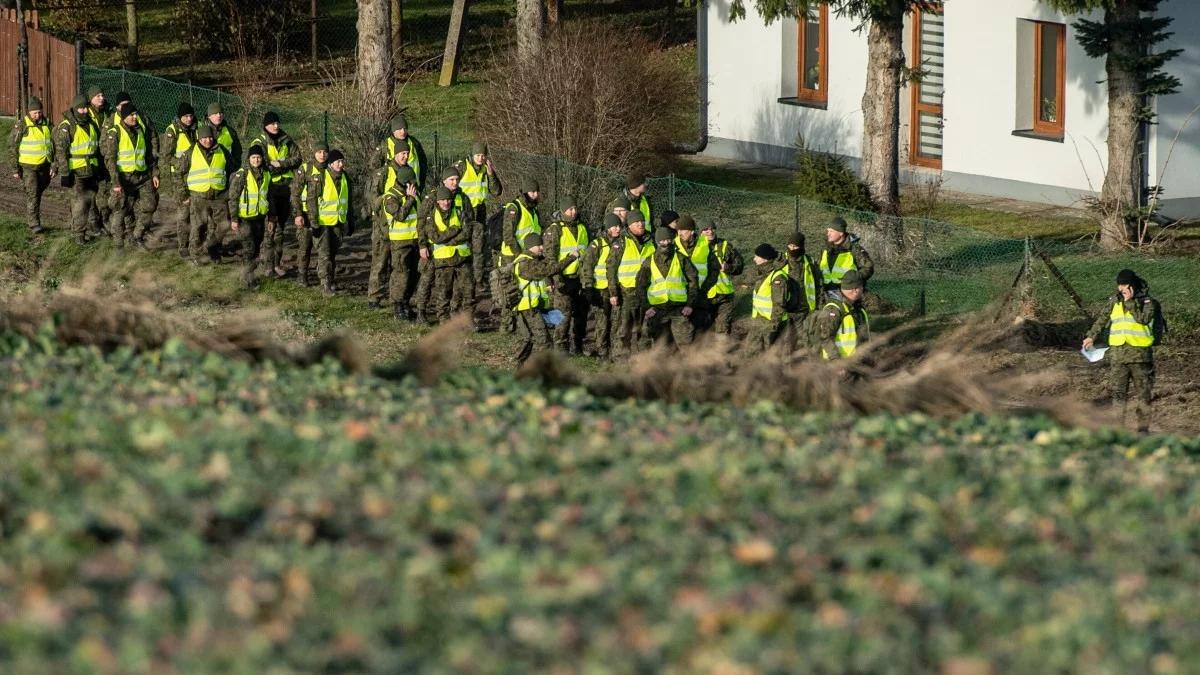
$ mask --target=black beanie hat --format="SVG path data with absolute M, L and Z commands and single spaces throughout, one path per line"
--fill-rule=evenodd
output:
M 264 116 L 262 126 L 265 127 L 270 124 L 274 123 L 278 124 L 281 120 L 277 112 L 273 111 L 268 111 Z
M 327 160 L 327 165 L 331 165 L 335 162 L 339 160 L 343 160 L 344 162 L 345 157 L 341 150 L 330 150 Z
M 667 228 L 672 222 L 681 221 L 680 215 L 676 212 L 672 210 L 665 210 L 660 216 L 660 225 Z
M 257 155 L 263 158 L 264 154 L 262 146 L 256 144 L 250 147 L 247 154 L 248 159 L 251 156 Z
M 778 256 L 776 249 L 768 243 L 764 243 L 756 247 L 754 251 L 755 256 L 768 260 L 775 260 Z
M 1131 269 L 1122 269 L 1117 275 L 1116 282 L 1121 285 L 1140 286 L 1141 284 L 1141 279 Z
M 187 102 L 180 102 L 177 108 L 177 117 L 181 118 L 186 115 L 190 115 L 195 116 L 195 112 L 193 106 Z
M 122 120 L 126 117 L 137 114 L 138 111 L 135 105 L 131 102 L 127 102 L 124 104 L 118 106 L 117 110 L 118 110 Z
M 131 97 L 126 91 L 120 91 L 116 96 L 115 102 L 118 107 L 121 103 L 131 101 Z

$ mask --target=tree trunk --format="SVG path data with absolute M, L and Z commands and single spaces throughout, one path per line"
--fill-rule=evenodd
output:
M 357 22 L 357 63 L 356 80 L 364 115 L 376 119 L 387 119 L 395 105 L 394 86 L 394 75 L 391 44 L 390 0 L 357 0 L 358 15 Z
M 456 84 L 460 66 L 462 46 L 462 37 L 464 30 L 467 11 L 469 0 L 454 0 L 451 12 L 451 20 L 444 49 L 443 64 L 438 84 L 442 87 L 449 87 Z
M 866 85 L 862 104 L 864 123 L 862 175 L 871 196 L 881 214 L 895 217 L 900 213 L 898 177 L 899 90 L 901 71 L 905 61 L 903 51 L 903 13 L 894 20 L 884 21 L 877 18 L 870 23 L 868 35 L 868 60 Z M 887 218 L 891 225 L 893 243 L 902 244 L 901 221 L 897 218 Z
M 563 12 L 563 0 L 545 0 L 546 12 L 548 25 L 552 28 L 557 27 Z
M 390 0 L 391 4 L 391 36 L 393 52 L 393 60 L 394 64 L 398 64 L 403 57 L 404 51 L 404 44 L 402 31 L 403 25 L 403 0 Z
M 1100 244 L 1103 249 L 1112 251 L 1124 248 L 1130 241 L 1130 226 L 1137 219 L 1130 216 L 1137 206 L 1141 169 L 1138 144 L 1138 111 L 1141 106 L 1140 84 L 1135 73 L 1121 67 L 1122 56 L 1127 60 L 1138 55 L 1139 49 L 1136 44 L 1118 38 L 1112 41 L 1111 50 L 1106 59 L 1106 68 L 1108 95 L 1108 131 L 1107 138 L 1108 164 L 1100 198 L 1101 210 Z M 1139 19 L 1138 3 L 1126 1 L 1106 10 L 1104 20 L 1107 26 L 1129 25 Z M 1113 30 L 1113 36 L 1127 35 L 1127 31 Z
M 135 0 L 126 0 L 125 5 L 126 10 L 127 32 L 126 59 L 126 69 L 132 70 L 137 68 L 139 47 L 138 15 Z
M 546 24 L 545 8 L 542 0 L 517 0 L 517 57 L 523 60 L 535 57 L 541 50 Z

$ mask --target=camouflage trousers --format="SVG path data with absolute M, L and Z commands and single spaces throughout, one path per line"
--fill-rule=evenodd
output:
M 632 289 L 621 289 L 621 302 L 614 311 L 617 315 L 617 333 L 612 352 L 614 358 L 629 356 L 644 348 L 645 333 L 643 329 L 645 307 L 644 303 L 636 301 Z
M 563 314 L 563 321 L 553 329 L 554 344 L 564 351 L 570 353 L 582 353 L 588 325 L 589 304 L 577 277 L 558 277 L 554 283 L 552 298 L 552 306 Z
M 118 178 L 120 190 L 114 189 L 110 190 L 109 205 L 110 211 L 108 228 L 117 248 L 123 248 L 126 244 L 142 239 L 151 225 L 158 202 L 158 194 L 148 175 L 135 175 L 129 178 L 123 176 Z
M 542 313 L 538 310 L 514 310 L 513 314 L 515 318 L 521 340 L 521 346 L 516 356 L 516 361 L 521 364 L 534 353 L 549 350 L 553 348 L 550 329 L 542 318 Z
M 719 295 L 708 299 L 708 319 L 713 330 L 718 334 L 727 335 L 731 333 L 737 301 L 734 294 L 727 295 Z
M 611 356 L 611 341 L 613 329 L 614 310 L 610 303 L 607 290 L 602 290 L 591 288 L 583 291 L 586 300 L 590 306 L 587 319 L 587 340 L 589 344 L 589 353 L 600 357 L 607 358 Z
M 654 310 L 652 314 L 646 318 L 646 332 L 648 340 L 653 344 L 662 342 L 664 346 L 673 344 L 677 347 L 689 345 L 695 340 L 695 326 L 690 318 L 682 315 L 683 306 L 660 306 L 647 308 Z
M 238 234 L 242 241 L 242 251 L 244 266 L 242 280 L 248 287 L 254 284 L 259 264 L 259 256 L 263 246 L 265 234 L 268 227 L 265 216 L 250 218 L 239 218 Z
M 282 261 L 285 248 L 285 236 L 289 225 L 293 223 L 291 212 L 290 189 L 290 181 L 272 182 L 269 189 L 268 198 L 274 211 L 276 220 L 267 223 L 263 236 L 262 258 L 265 272 L 270 275 L 275 268 L 282 268 Z
M 475 288 L 471 258 L 455 258 L 455 264 L 434 264 L 433 269 L 432 296 L 430 300 L 430 311 L 437 321 L 447 321 L 453 313 L 465 311 L 473 314 L 475 299 Z
M 230 224 L 228 205 L 224 194 L 208 195 L 197 193 L 190 193 L 190 252 L 193 259 L 201 262 L 205 253 L 212 259 L 219 259 L 219 249 Z
M 96 231 L 100 229 L 99 215 L 95 204 L 97 197 L 98 184 L 95 177 L 75 177 L 73 188 L 74 195 L 72 205 L 72 229 L 77 239 L 84 237 L 91 231 Z
M 1115 363 L 1111 364 L 1110 382 L 1114 407 L 1119 408 L 1122 417 L 1121 422 L 1123 426 L 1144 432 L 1149 430 L 1153 383 L 1155 376 L 1155 368 L 1152 362 L 1140 363 Z M 1131 401 L 1133 405 L 1133 418 L 1134 425 L 1130 425 L 1130 405 Z M 1129 401 L 1132 393 L 1133 400 Z
M 41 205 L 43 195 L 50 183 L 50 170 L 49 163 L 38 167 L 21 166 L 21 178 L 24 190 L 27 223 L 31 230 L 38 230 L 42 228 L 41 215 Z
M 748 330 L 747 339 L 747 354 L 752 355 L 761 354 L 773 348 L 779 349 L 786 354 L 790 354 L 794 350 L 795 332 L 791 320 L 773 321 L 761 319 L 754 319 Z
M 388 296 L 391 303 L 403 305 L 407 307 L 413 298 L 418 283 L 419 251 L 415 241 L 389 241 L 390 265 L 391 269 L 388 287 Z
M 314 244 L 314 236 L 313 227 L 306 214 L 304 217 L 305 222 L 304 226 L 297 228 L 296 232 L 297 242 L 297 264 L 299 276 L 301 283 L 308 284 L 310 266 Z
M 312 228 L 313 244 L 318 256 L 317 265 L 318 278 L 323 287 L 336 288 L 334 282 L 336 274 L 336 259 L 344 233 L 344 225 L 327 226 L 317 225 Z
M 389 278 L 391 271 L 391 243 L 388 237 L 386 220 L 377 217 L 373 219 L 371 231 L 371 261 L 367 292 L 367 300 L 381 304 L 385 299 L 389 285 Z

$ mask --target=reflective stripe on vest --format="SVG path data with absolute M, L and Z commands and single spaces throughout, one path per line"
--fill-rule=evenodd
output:
M 820 267 L 822 274 L 824 283 L 828 285 L 834 285 L 839 284 L 845 273 L 849 271 L 857 268 L 852 252 L 848 251 L 842 252 L 837 255 L 834 261 L 832 269 L 829 265 L 828 254 L 828 248 L 822 252 L 820 260 Z
M 48 162 L 52 149 L 51 129 L 44 119 L 35 123 L 30 117 L 26 116 L 24 122 L 26 128 L 25 133 L 20 142 L 19 148 L 18 163 L 27 166 L 40 166 Z
M 676 253 L 672 258 L 671 264 L 665 277 L 657 266 L 657 260 L 651 256 L 650 265 L 650 281 L 647 291 L 647 299 L 650 305 L 655 306 L 664 304 L 668 302 L 681 303 L 687 303 L 687 291 L 685 279 L 682 272 L 682 266 L 680 256 Z
M 470 244 L 448 245 L 433 243 L 433 259 L 448 259 L 457 255 L 465 258 L 471 255 Z M 448 225 L 445 221 L 440 210 L 435 207 L 433 214 L 435 226 L 439 232 L 446 232 L 449 227 L 461 228 L 461 220 L 458 208 L 452 208 L 450 212 L 450 221 Z
M 96 156 L 99 139 L 94 125 L 77 124 L 70 148 L 70 156 L 68 162 L 68 168 L 75 171 L 90 166 L 98 166 L 98 160 Z
M 637 275 L 644 261 L 652 256 L 655 249 L 653 242 L 648 242 L 640 247 L 632 237 L 626 236 L 621 260 L 618 267 L 618 281 L 621 287 L 628 289 L 635 288 Z
M 593 274 L 594 279 L 593 284 L 597 290 L 607 290 L 609 287 L 607 272 L 607 264 L 611 248 L 609 241 L 602 237 L 598 242 L 598 245 L 601 249 Z
M 246 169 L 241 169 L 238 173 L 244 173 L 246 179 L 239 200 L 238 214 L 240 218 L 254 218 L 266 215 L 269 209 L 268 192 L 273 179 L 269 171 L 263 170 L 261 184 L 254 176 L 253 171 Z
M 146 170 L 146 142 L 145 133 L 138 132 L 136 145 L 132 140 L 129 130 L 123 123 L 119 125 L 117 161 L 117 169 L 122 173 L 142 172 Z
M 708 262 L 710 247 L 708 240 L 703 236 L 699 236 L 694 242 L 694 248 L 688 255 L 698 273 L 698 282 L 701 286 L 705 282 L 708 272 Z M 686 252 L 686 248 L 679 237 L 677 235 L 675 242 L 677 250 Z
M 1151 347 L 1154 343 L 1154 338 L 1151 326 L 1137 322 L 1131 313 L 1125 312 L 1123 302 L 1116 302 L 1110 314 L 1110 324 L 1108 345 L 1112 346 Z
M 518 246 L 523 247 L 525 237 L 531 234 L 541 234 L 542 230 L 539 218 L 536 211 L 530 211 L 525 205 L 522 200 L 518 199 L 510 203 L 510 205 L 516 205 L 520 213 L 520 217 L 515 230 L 515 238 Z M 502 254 L 511 257 L 517 255 L 518 252 L 512 250 L 506 241 L 502 247 Z
M 786 281 L 787 273 L 785 267 L 769 273 L 756 290 L 752 298 L 752 318 L 761 318 L 769 321 L 774 318 L 773 312 L 774 308 L 772 293 L 772 287 L 775 280 L 783 277 Z M 779 319 L 784 322 L 788 318 L 784 316 Z
M 321 197 L 318 200 L 318 221 L 322 226 L 331 227 L 347 222 L 347 218 L 349 207 L 348 180 L 343 173 L 335 184 L 331 171 L 326 170 Z
M 414 173 L 420 177 L 420 161 L 415 149 L 415 145 L 410 137 L 406 136 L 404 140 L 407 146 L 409 154 L 407 165 L 413 169 Z M 396 145 L 399 141 L 393 136 L 389 136 L 388 141 L 389 155 L 388 159 L 394 163 L 394 159 L 396 152 Z
M 217 192 L 225 189 L 227 177 L 226 172 L 226 155 L 214 148 L 211 165 L 204 156 L 202 146 L 196 143 L 193 147 L 190 163 L 189 171 L 186 178 L 187 188 L 192 192 L 200 193 Z
M 735 292 L 735 288 L 729 275 L 724 271 L 723 267 L 727 260 L 729 244 L 727 240 L 722 240 L 715 250 L 718 265 L 717 280 L 713 286 L 708 290 L 707 297 L 711 299 L 715 298 L 719 295 L 731 295 Z
M 569 254 L 574 253 L 581 255 L 588 242 L 587 229 L 581 224 L 576 224 L 574 232 L 568 223 L 561 223 L 558 261 L 564 260 Z M 578 272 L 579 260 L 577 259 L 563 270 L 563 275 L 570 277 L 576 276 Z
M 418 236 L 418 215 L 415 206 L 410 208 L 408 214 L 403 219 L 396 219 L 384 208 L 384 214 L 388 227 L 388 235 L 390 241 L 403 241 L 416 240 Z M 399 200 L 403 207 L 407 196 L 393 186 L 385 197 L 392 196 Z
M 520 263 L 526 260 L 533 260 L 532 256 L 526 253 L 521 253 L 517 258 L 513 267 L 513 273 L 521 292 L 521 297 L 515 309 L 516 311 L 537 310 L 547 307 L 549 303 L 549 292 L 545 280 L 527 280 L 522 277 L 519 270 Z
M 817 300 L 817 292 L 814 275 L 812 274 L 810 262 L 806 255 L 796 262 L 801 265 L 803 269 L 802 277 L 806 303 L 809 312 L 815 311 Z M 790 265 L 793 264 L 789 262 L 783 269 L 790 273 Z
M 268 138 L 264 137 L 262 143 L 265 148 L 268 162 L 273 161 L 277 161 L 284 162 L 288 157 L 290 152 L 288 144 L 278 145 L 270 142 Z M 292 170 L 288 170 L 272 178 L 277 182 L 283 180 L 291 180 L 294 174 Z
M 854 354 L 859 343 L 858 332 L 858 327 L 850 308 L 843 303 L 830 302 L 825 307 L 840 307 L 844 313 L 843 318 L 835 337 L 835 342 L 839 355 L 843 358 L 848 358 Z M 863 310 L 864 329 L 863 333 L 865 337 L 869 332 L 869 319 L 867 313 Z M 822 348 L 822 357 L 826 359 L 830 358 L 826 350 Z
M 488 179 L 486 166 L 477 171 L 469 158 L 464 164 L 464 169 L 458 186 L 469 199 L 472 206 L 477 206 L 486 201 L 488 189 Z

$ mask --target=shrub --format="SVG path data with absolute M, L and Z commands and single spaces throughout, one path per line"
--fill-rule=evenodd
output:
M 858 211 L 875 212 L 876 208 L 865 185 L 843 157 L 836 154 L 812 150 L 800 143 L 797 150 L 797 162 L 796 177 L 799 195 L 805 199 Z

